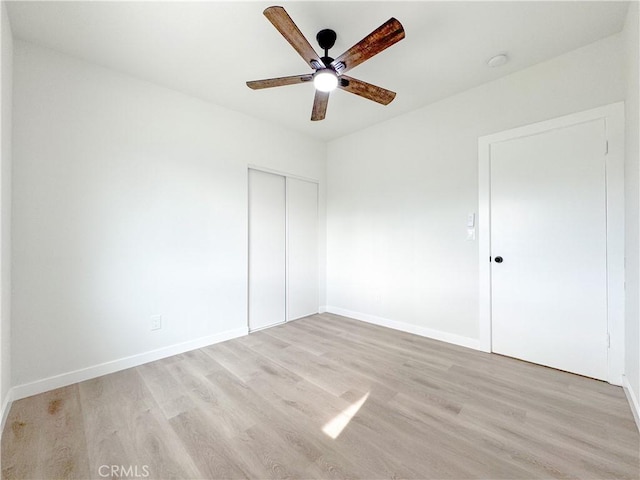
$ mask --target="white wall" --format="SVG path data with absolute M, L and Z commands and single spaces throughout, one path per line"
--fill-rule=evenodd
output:
M 246 328 L 247 259 L 246 170 L 248 163 L 321 180 L 321 210 L 325 194 L 325 148 L 322 143 L 210 104 L 20 41 L 15 41 L 14 154 L 13 384 L 18 385 L 183 342 Z M 328 196 L 326 303 L 321 289 L 320 302 L 345 313 L 394 320 L 398 326 L 472 345 L 478 335 L 477 292 L 477 242 L 466 240 L 466 214 L 477 211 L 477 137 L 491 133 L 621 100 L 638 80 L 622 67 L 633 56 L 622 48 L 630 44 L 627 28 L 624 35 L 616 35 L 567 54 L 330 143 L 326 152 Z M 164 329 L 150 333 L 149 316 L 163 314 Z M 3 213 L 8 190 L 5 160 L 3 136 Z M 1 262 L 6 259 L 7 238 L 3 237 Z M 638 350 L 626 357 L 632 369 Z M 324 244 L 320 243 L 320 265 L 324 265 Z M 321 219 L 321 242 L 325 239 L 324 223 Z M 8 231 L 4 212 L 2 235 Z M 3 277 L 3 293 L 10 283 Z
M 626 125 L 625 195 L 626 211 L 625 221 L 626 225 L 626 308 L 625 340 L 626 344 L 625 375 L 637 402 L 640 397 L 640 327 L 639 323 L 640 309 L 639 305 L 640 285 L 640 250 L 639 231 L 640 209 L 639 133 L 640 129 L 639 114 L 639 50 L 639 15 L 637 2 L 631 2 L 624 27 L 626 95 L 625 105 Z
M 466 240 L 466 215 L 478 211 L 478 166 L 477 141 L 480 136 L 622 100 L 625 95 L 622 36 L 618 34 L 561 56 L 332 142 L 328 146 L 327 182 L 328 186 L 327 217 L 327 303 L 330 310 L 383 322 L 390 320 L 398 327 L 470 346 L 478 345 L 478 242 Z
M 203 337 L 247 330 L 247 165 L 252 164 L 320 180 L 323 204 L 326 148 L 323 143 L 155 85 L 141 81 L 20 41 L 15 42 L 13 213 L 14 256 L 13 285 L 13 383 L 17 385 Z M 163 330 L 150 332 L 150 315 L 163 315 Z
M 13 46 L 12 33 L 4 0 L 1 4 L 0 45 L 0 62 L 1 66 L 0 81 L 0 109 L 1 113 L 0 120 L 1 135 L 0 140 L 0 295 L 0 416 L 2 416 L 8 397 L 8 393 L 11 386 L 11 323 L 10 319 L 11 309 L 11 177 L 12 155 L 12 82 Z

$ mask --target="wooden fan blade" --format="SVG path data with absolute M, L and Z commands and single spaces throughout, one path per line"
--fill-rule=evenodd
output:
M 323 120 L 325 117 L 328 104 L 329 92 L 323 92 L 316 89 L 315 96 L 312 111 L 311 120 L 316 121 Z
M 321 59 L 290 17 L 282 6 L 273 6 L 265 9 L 263 13 L 274 26 L 299 54 L 313 69 L 317 68 L 310 62 L 315 61 L 319 65 L 324 65 Z
M 350 77 L 343 75 L 340 78 L 339 88 L 346 91 L 360 96 L 384 105 L 388 105 L 395 98 L 396 93 L 378 86 Z
M 298 84 L 308 82 L 313 80 L 313 75 L 309 74 L 304 74 L 306 75 L 301 75 L 266 79 L 246 82 L 247 86 L 252 89 L 258 89 L 269 88 L 288 85 Z
M 402 24 L 395 18 L 391 18 L 386 22 L 333 61 L 330 65 L 340 74 L 349 70 L 386 49 L 404 38 L 405 34 Z

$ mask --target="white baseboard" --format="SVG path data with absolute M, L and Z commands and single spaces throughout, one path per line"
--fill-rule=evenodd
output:
M 326 312 L 344 316 L 369 323 L 402 331 L 457 345 L 477 350 L 481 350 L 479 340 L 425 327 L 397 321 L 332 306 L 326 306 Z
M 248 334 L 248 327 L 237 328 L 213 335 L 173 345 L 89 367 L 57 375 L 25 384 L 14 386 L 10 392 L 13 401 L 101 376 L 141 365 L 150 362 L 182 353 L 243 336 Z
M 327 312 L 327 306 L 325 305 L 323 305 L 319 307 L 318 312 L 319 314 Z
M 628 400 L 637 426 L 640 432 L 640 404 L 625 374 L 622 377 L 622 384 L 623 388 Z
M 0 432 L 0 440 L 2 435 L 11 406 L 13 398 L 13 389 L 10 388 L 2 402 L 1 408 Z

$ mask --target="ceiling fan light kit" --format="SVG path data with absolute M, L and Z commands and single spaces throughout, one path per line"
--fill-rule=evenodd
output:
M 334 70 L 328 68 L 318 70 L 313 76 L 314 87 L 318 90 L 322 92 L 330 92 L 336 89 L 338 85 L 338 77 Z
M 316 91 L 312 110 L 311 121 L 317 121 L 325 118 L 330 92 L 338 88 L 384 105 L 389 104 L 395 97 L 396 93 L 343 74 L 396 43 L 405 37 L 404 28 L 396 18 L 390 19 L 334 60 L 327 52 L 334 46 L 337 36 L 336 32 L 330 29 L 322 29 L 315 37 L 324 54 L 323 58 L 319 56 L 289 16 L 282 6 L 271 6 L 264 10 L 264 14 L 267 18 L 314 71 L 315 73 L 245 82 L 249 88 L 258 89 L 312 82 Z

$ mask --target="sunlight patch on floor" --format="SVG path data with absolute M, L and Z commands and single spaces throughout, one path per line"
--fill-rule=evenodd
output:
M 370 392 L 367 392 L 362 398 L 352 404 L 327 423 L 322 429 L 324 433 L 333 439 L 337 438 L 364 404 L 368 397 Z

